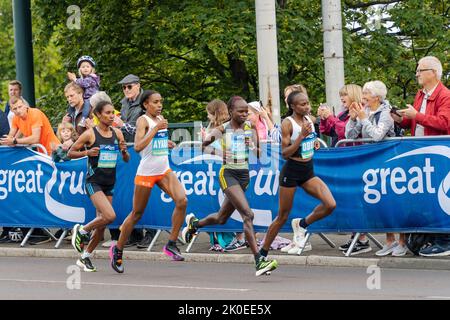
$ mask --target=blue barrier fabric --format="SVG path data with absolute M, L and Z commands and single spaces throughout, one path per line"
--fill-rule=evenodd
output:
M 405 139 L 350 147 L 322 149 L 316 152 L 314 158 L 315 173 L 327 184 L 336 200 L 337 208 L 330 216 L 310 226 L 311 232 L 348 232 L 352 231 L 369 232 L 412 232 L 416 231 L 450 233 L 450 140 L 436 137 L 435 139 Z M 95 210 L 84 191 L 84 181 L 87 164 L 86 158 L 54 164 L 49 157 L 24 148 L 1 148 L 0 150 L 0 226 L 49 227 L 70 228 L 75 223 L 86 223 L 95 217 Z M 218 172 L 222 161 L 218 156 L 203 155 L 199 149 L 178 148 L 171 151 L 171 167 L 185 188 L 188 199 L 187 213 L 194 212 L 199 219 L 217 211 L 224 197 L 218 182 Z M 251 157 L 250 174 L 251 182 L 246 196 L 255 214 L 255 231 L 265 231 L 277 214 L 278 206 L 278 178 L 283 162 L 278 145 L 266 145 L 260 161 Z M 113 204 L 118 217 L 112 226 L 119 226 L 131 210 L 134 187 L 133 181 L 140 158 L 130 147 L 131 159 L 129 163 L 119 162 Z M 170 230 L 173 201 L 155 186 L 140 226 Z M 281 231 L 291 232 L 290 219 L 307 216 L 319 202 L 298 188 L 290 218 Z M 225 225 L 208 227 L 204 231 L 242 231 L 241 217 L 236 211 Z

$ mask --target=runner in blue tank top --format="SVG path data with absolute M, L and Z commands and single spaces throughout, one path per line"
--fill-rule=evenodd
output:
M 108 102 L 103 101 L 98 103 L 94 111 L 99 120 L 99 124 L 95 127 L 85 131 L 73 145 L 69 151 L 68 156 L 73 159 L 84 157 L 88 156 L 88 171 L 86 177 L 85 189 L 97 211 L 97 217 L 86 225 L 76 224 L 73 229 L 72 241 L 72 245 L 78 252 L 82 253 L 81 258 L 77 261 L 77 265 L 87 272 L 97 271 L 90 259 L 92 253 L 103 238 L 104 231 L 106 226 L 114 221 L 116 217 L 112 204 L 112 200 L 116 175 L 116 168 L 119 149 L 124 161 L 128 163 L 130 156 L 122 132 L 115 128 L 111 127 L 114 120 L 114 107 Z
M 292 226 L 294 233 L 294 243 L 299 247 L 299 251 L 306 246 L 306 240 L 305 236 L 307 227 L 314 222 L 324 218 L 332 213 L 336 206 L 336 203 L 330 191 L 324 182 L 314 174 L 312 157 L 320 145 L 316 138 L 313 123 L 307 115 L 310 113 L 310 105 L 308 97 L 303 93 L 296 91 L 290 94 L 287 99 L 288 107 L 292 115 L 286 118 L 282 123 L 282 157 L 287 160 L 281 171 L 279 181 L 279 210 L 277 218 L 271 224 L 267 232 L 264 243 L 260 251 L 261 256 L 267 256 L 271 244 L 277 235 L 280 229 L 286 222 L 292 207 L 295 194 L 297 187 L 303 188 L 308 194 L 322 201 L 305 219 L 292 219 Z

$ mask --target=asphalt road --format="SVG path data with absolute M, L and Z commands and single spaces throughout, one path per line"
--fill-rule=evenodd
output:
M 251 300 L 350 299 L 450 299 L 450 271 L 424 270 L 379 269 L 380 281 L 374 278 L 378 271 L 369 274 L 365 268 L 344 268 L 289 266 L 281 266 L 269 276 L 255 277 L 253 264 L 236 264 L 165 262 L 125 261 L 125 274 L 117 274 L 110 268 L 108 260 L 94 260 L 99 272 L 93 273 L 79 272 L 72 259 L 14 258 L 0 257 L 0 299 L 122 299 L 207 300 L 211 299 L 236 300 L 242 299 Z M 369 283 L 376 289 L 368 290 L 367 283 L 370 276 Z

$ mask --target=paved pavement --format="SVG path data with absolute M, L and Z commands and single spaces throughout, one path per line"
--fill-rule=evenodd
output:
M 367 267 L 371 265 L 377 265 L 383 268 L 392 268 L 428 270 L 450 270 L 450 257 L 431 258 L 417 257 L 410 253 L 404 257 L 395 257 L 391 256 L 380 258 L 374 254 L 378 248 L 372 243 L 372 252 L 366 253 L 351 257 L 346 257 L 336 248 L 332 248 L 321 239 L 318 235 L 314 235 L 311 239 L 313 250 L 305 253 L 300 256 L 284 254 L 277 250 L 271 250 L 269 254 L 275 256 L 281 265 L 296 265 L 346 267 Z M 218 253 L 209 251 L 209 236 L 205 233 L 200 233 L 189 254 L 185 254 L 186 260 L 190 262 L 253 263 L 253 259 L 249 248 L 230 253 Z M 65 257 L 75 259 L 77 255 L 70 245 L 69 241 L 64 241 L 59 250 L 54 248 L 55 242 L 39 245 L 27 245 L 21 249 L 18 243 L 0 244 L 0 256 L 18 257 L 22 256 L 41 257 Z M 163 232 L 151 252 L 133 247 L 125 249 L 125 258 L 129 259 L 140 260 L 165 261 L 166 257 L 161 253 L 162 249 L 168 238 L 168 233 Z M 329 234 L 328 237 L 338 246 L 346 242 L 349 236 L 344 234 Z M 96 258 L 107 258 L 107 249 L 99 248 L 96 252 Z M 384 234 L 374 235 L 381 243 L 384 239 Z M 284 237 L 290 239 L 293 234 L 280 234 Z M 180 246 L 183 252 L 187 246 Z
M 0 267 L 0 299 L 99 299 L 111 300 L 118 299 L 215 300 L 257 300 L 261 303 L 265 300 L 336 299 L 358 300 L 365 299 L 450 299 L 450 271 L 436 270 L 416 270 L 386 269 L 382 268 L 377 271 L 379 276 L 378 280 L 373 280 L 374 272 L 367 273 L 367 268 L 341 268 L 282 265 L 269 276 L 255 277 L 253 264 L 227 263 L 228 264 L 186 262 L 126 260 L 124 274 L 117 274 L 111 269 L 107 260 L 94 260 L 99 272 L 91 273 L 80 272 L 74 264 L 74 259 L 62 258 L 58 259 L 27 257 L 2 257 Z

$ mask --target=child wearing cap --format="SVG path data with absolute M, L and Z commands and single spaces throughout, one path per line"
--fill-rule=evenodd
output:
M 91 96 L 100 90 L 100 80 L 99 76 L 95 74 L 95 70 L 96 64 L 93 58 L 87 55 L 79 58 L 77 62 L 77 67 L 79 72 L 80 78 L 77 78 L 75 74 L 70 72 L 67 73 L 69 80 L 75 82 L 84 89 L 83 97 L 84 100 L 89 100 Z M 84 107 L 82 114 L 82 119 L 78 125 L 81 126 L 85 126 L 85 120 L 89 117 L 91 109 L 90 107 Z

